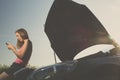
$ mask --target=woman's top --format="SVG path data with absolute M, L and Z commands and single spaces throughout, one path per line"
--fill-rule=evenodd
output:
M 26 50 L 23 57 L 21 58 L 16 57 L 18 58 L 16 58 L 15 63 L 19 64 L 23 66 L 26 66 L 27 65 L 32 53 L 32 43 L 29 39 L 28 42 Z M 19 54 L 21 50 L 22 51 L 24 47 L 23 45 L 19 50 L 18 52 Z

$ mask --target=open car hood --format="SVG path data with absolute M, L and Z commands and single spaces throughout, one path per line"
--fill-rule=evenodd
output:
M 61 61 L 72 60 L 73 60 L 74 56 L 78 54 L 81 51 L 91 46 L 98 44 L 112 44 L 110 38 L 109 40 L 109 35 L 107 31 L 106 31 L 104 27 L 96 17 L 85 5 L 81 4 L 79 4 L 71 0 L 55 0 L 53 3 L 51 8 L 48 14 L 45 25 L 45 32 L 47 35 L 50 41 L 52 49 L 53 49 Z

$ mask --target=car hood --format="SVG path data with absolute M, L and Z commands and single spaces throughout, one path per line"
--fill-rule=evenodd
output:
M 83 4 L 79 4 L 71 0 L 55 0 L 52 5 L 47 17 L 45 24 L 45 33 L 47 34 L 49 41 L 50 39 L 51 46 L 54 51 L 57 55 L 61 61 L 73 60 L 74 56 L 76 55 L 83 50 L 91 46 L 98 44 L 112 44 L 110 38 L 109 40 L 109 35 L 105 28 L 104 27 L 101 23 L 96 17 L 88 8 L 87 6 Z

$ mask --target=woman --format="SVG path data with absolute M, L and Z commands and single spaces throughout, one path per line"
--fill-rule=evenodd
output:
M 15 32 L 17 40 L 17 44 L 16 47 L 14 46 L 10 43 L 5 43 L 7 44 L 7 48 L 10 50 L 12 50 L 14 54 L 15 54 L 17 58 L 16 59 L 10 67 L 9 69 L 4 72 L 0 74 L 0 80 L 5 80 L 11 76 L 13 75 L 13 73 L 26 66 L 30 58 L 32 51 L 32 45 L 31 41 L 30 41 L 26 30 L 21 28 L 22 29 L 19 29 Z

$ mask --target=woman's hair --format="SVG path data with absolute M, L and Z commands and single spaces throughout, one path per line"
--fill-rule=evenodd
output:
M 19 33 L 23 40 L 24 39 L 29 39 L 28 34 L 26 30 L 22 28 L 19 29 L 15 31 L 15 33 Z M 22 46 L 24 42 L 19 42 L 21 41 L 17 40 L 17 47 L 18 49 L 22 47 L 20 46 Z

